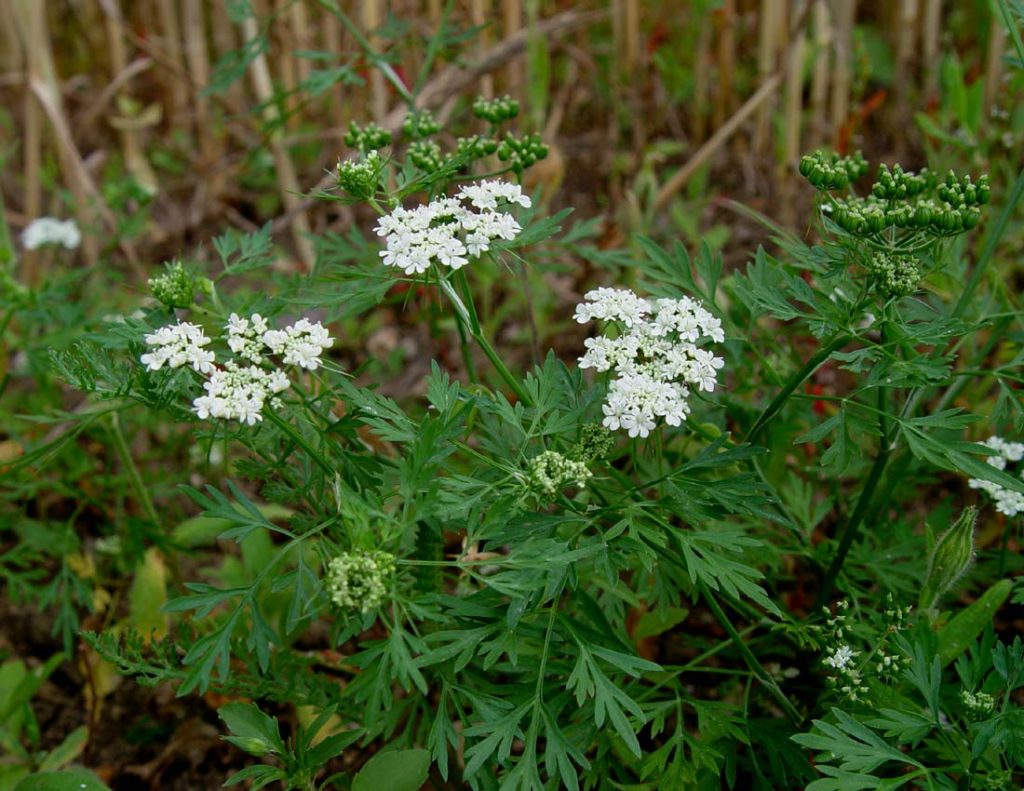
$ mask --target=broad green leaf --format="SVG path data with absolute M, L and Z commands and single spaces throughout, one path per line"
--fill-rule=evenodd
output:
M 430 753 L 422 748 L 380 752 L 373 756 L 353 778 L 352 791 L 414 791 L 418 791 L 427 779 L 430 765 Z
M 158 548 L 150 548 L 136 568 L 129 596 L 129 614 L 128 621 L 145 640 L 161 639 L 166 635 L 168 627 L 168 618 L 163 608 L 167 600 L 166 579 L 167 573 L 162 554 Z
M 955 615 L 938 633 L 938 655 L 944 667 L 962 654 L 992 620 L 994 615 L 1008 598 L 1013 588 L 1013 580 L 1004 579 L 991 586 L 985 593 L 969 606 Z
M 13 791 L 110 791 L 109 787 L 103 783 L 92 773 L 85 770 L 67 770 L 54 772 L 39 772 L 24 778 L 14 787 Z
M 639 640 L 660 635 L 680 624 L 689 616 L 690 609 L 671 606 L 664 609 L 658 609 L 647 612 L 640 618 L 633 632 L 633 639 Z
M 280 735 L 277 719 L 266 714 L 253 704 L 239 703 L 229 703 L 218 708 L 218 715 L 233 734 L 223 738 L 245 751 L 257 756 L 269 753 L 284 753 L 285 747 Z

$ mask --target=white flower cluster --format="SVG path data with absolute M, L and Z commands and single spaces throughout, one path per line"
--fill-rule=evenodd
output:
M 302 319 L 281 330 L 270 329 L 266 319 L 256 313 L 245 319 L 233 313 L 225 327 L 228 346 L 233 353 L 250 364 L 244 366 L 233 360 L 226 361 L 222 367 L 216 367 L 214 353 L 203 348 L 211 342 L 198 326 L 184 322 L 163 327 L 145 337 L 145 341 L 153 350 L 141 356 L 141 362 L 154 371 L 164 367 L 177 368 L 187 365 L 208 377 L 204 384 L 205 394 L 193 400 L 193 410 L 200 419 L 227 419 L 253 425 L 262 419 L 262 411 L 267 401 L 274 408 L 281 403 L 276 397 L 291 385 L 288 376 L 265 357 L 266 353 L 280 355 L 284 365 L 294 365 L 311 370 L 319 368 L 321 352 L 333 344 L 333 340 L 321 324 Z
M 485 181 L 463 187 L 455 198 L 444 197 L 412 209 L 397 208 L 390 214 L 381 218 L 375 233 L 385 239 L 385 249 L 379 253 L 385 265 L 401 268 L 406 275 L 421 274 L 435 263 L 456 270 L 466 265 L 471 257 L 477 257 L 488 250 L 496 239 L 513 240 L 522 228 L 513 216 L 497 209 L 513 203 L 529 208 L 531 202 L 518 185 L 499 181 Z
M 996 510 L 1005 515 L 1011 517 L 1024 513 L 1024 494 L 1003 487 L 995 483 L 982 479 L 972 478 L 967 482 L 970 487 L 984 491 L 992 497 L 995 503 Z M 1024 458 L 1024 443 L 1006 441 L 994 435 L 983 443 L 999 454 L 987 457 L 987 463 L 1000 470 L 1007 471 L 1008 463 L 1019 464 Z M 1024 479 L 1024 467 L 1019 472 Z
M 332 346 L 333 340 L 325 328 L 318 322 L 313 324 L 306 319 L 302 319 L 282 330 L 269 330 L 262 335 L 263 343 L 275 354 L 281 355 L 284 363 L 288 365 L 295 365 L 313 371 L 320 366 L 320 356 L 323 350 Z
M 214 369 L 213 363 L 215 358 L 214 353 L 203 348 L 211 342 L 200 326 L 180 321 L 177 325 L 170 325 L 159 328 L 157 332 L 145 335 L 145 343 L 153 348 L 153 352 L 141 355 L 141 361 L 151 371 L 160 370 L 165 364 L 171 369 L 189 365 L 201 374 L 210 374 Z
M 81 241 L 81 234 L 75 221 L 71 219 L 63 221 L 49 217 L 43 217 L 32 221 L 22 232 L 22 242 L 25 249 L 34 250 L 45 245 L 60 245 L 69 250 L 77 248 Z
M 262 410 L 269 396 L 273 407 L 280 403 L 272 397 L 288 389 L 290 381 L 285 373 L 279 370 L 268 371 L 254 364 L 244 368 L 229 360 L 223 368 L 215 371 L 203 386 L 207 394 L 193 400 L 193 409 L 200 419 L 232 419 L 251 426 L 262 419 Z
M 366 613 L 381 605 L 387 595 L 389 582 L 395 571 L 395 556 L 384 551 L 374 550 L 372 551 L 356 551 L 342 554 L 331 559 L 327 562 L 326 586 L 331 599 L 337 607 Z
M 621 330 L 616 337 L 602 336 L 585 340 L 587 351 L 579 360 L 580 368 L 592 368 L 600 372 L 614 370 L 617 376 L 610 384 L 603 409 L 605 416 L 603 423 L 608 429 L 626 429 L 631 437 L 647 437 L 660 416 L 668 425 L 679 426 L 690 412 L 688 400 L 692 389 L 709 392 L 714 391 L 718 371 L 725 361 L 697 344 L 705 340 L 724 342 L 724 334 L 720 321 L 703 308 L 700 303 L 687 297 L 679 299 L 647 299 L 625 289 L 599 288 L 585 294 L 585 302 L 578 305 L 574 316 L 577 322 L 584 323 L 597 319 L 617 323 Z

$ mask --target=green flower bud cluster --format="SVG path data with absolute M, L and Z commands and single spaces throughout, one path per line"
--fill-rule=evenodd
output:
M 357 200 L 366 200 L 376 193 L 380 182 L 380 178 L 385 162 L 376 150 L 371 150 L 362 157 L 338 161 L 338 179 L 340 187 L 353 198 Z
M 987 174 L 983 174 L 975 185 L 969 175 L 965 175 L 962 179 L 958 179 L 953 171 L 949 171 L 943 183 L 939 185 L 937 192 L 940 199 L 952 208 L 960 208 L 979 207 L 988 203 L 990 199 L 990 188 Z
M 962 704 L 969 719 L 974 720 L 982 720 L 987 718 L 995 711 L 997 702 L 994 696 L 990 694 L 982 692 L 973 693 L 966 689 L 961 689 L 959 696 Z
M 504 162 L 509 162 L 512 170 L 517 173 L 521 172 L 547 156 L 549 148 L 541 142 L 541 138 L 539 134 L 526 135 L 521 138 L 517 138 L 508 132 L 505 138 L 498 147 L 497 152 L 499 159 Z
M 494 154 L 498 147 L 497 141 L 492 138 L 476 135 L 468 137 L 459 137 L 457 143 L 457 156 L 461 157 L 465 157 L 467 161 L 473 161 Z
M 169 309 L 182 308 L 188 308 L 193 304 L 195 291 L 197 286 L 197 280 L 194 274 L 186 270 L 180 261 L 166 264 L 166 272 L 149 279 L 148 284 L 150 291 L 155 298 Z
M 395 557 L 391 553 L 375 550 L 369 551 L 357 550 L 334 557 L 327 563 L 326 584 L 328 593 L 332 601 L 338 608 L 366 613 L 380 606 L 384 601 L 388 591 L 388 586 L 395 571 Z
M 937 540 L 930 553 L 925 582 L 920 594 L 919 605 L 921 609 L 930 610 L 935 608 L 940 598 L 951 589 L 970 567 L 974 558 L 974 534 L 978 508 L 971 506 L 964 510 L 958 520 Z
M 611 430 L 598 423 L 588 423 L 581 426 L 579 439 L 572 454 L 574 458 L 585 463 L 590 463 L 607 458 L 615 444 L 615 436 Z
M 425 138 L 437 133 L 441 128 L 440 124 L 429 110 L 420 110 L 409 113 L 405 118 L 403 124 L 403 131 L 405 135 L 413 139 L 418 139 Z
M 433 141 L 423 140 L 418 140 L 410 143 L 407 153 L 408 158 L 417 169 L 426 172 L 436 172 L 446 160 L 439 145 Z
M 587 481 L 592 475 L 585 463 L 568 458 L 555 451 L 545 451 L 528 461 L 527 487 L 533 492 L 546 498 L 553 498 L 564 488 L 570 484 L 581 488 L 585 486 Z
M 910 171 L 904 171 L 901 165 L 897 163 L 891 170 L 886 164 L 881 164 L 874 184 L 871 191 L 874 196 L 882 200 L 903 200 L 917 195 L 935 186 L 935 175 L 926 169 L 916 174 Z
M 845 199 L 838 198 L 822 207 L 822 212 L 845 231 L 855 236 L 865 237 L 875 235 L 890 227 L 923 230 L 937 236 L 953 235 L 974 228 L 980 219 L 980 211 L 977 207 L 954 208 L 938 204 L 930 199 L 920 199 L 914 202 L 907 201 L 897 203 L 881 200 L 873 195 L 866 198 L 852 197 Z
M 981 176 L 975 184 L 968 175 L 960 179 L 951 171 L 943 183 L 937 183 L 936 175 L 925 169 L 917 173 L 906 171 L 898 164 L 891 166 L 881 164 L 868 197 L 829 198 L 822 208 L 822 213 L 849 235 L 870 239 L 877 246 L 899 247 L 904 237 L 879 239 L 881 232 L 891 228 L 912 231 L 915 244 L 925 241 L 924 236 L 945 237 L 955 235 L 974 228 L 980 220 L 980 207 L 989 201 L 990 193 L 987 176 Z M 859 152 L 852 157 L 841 158 L 819 151 L 801 158 L 800 171 L 816 188 L 825 192 L 844 188 L 860 177 L 867 170 L 867 162 Z
M 875 282 L 877 292 L 885 298 L 898 298 L 913 293 L 921 278 L 917 258 L 911 255 L 894 253 L 879 252 L 874 253 L 869 259 L 866 267 Z
M 475 116 L 496 125 L 518 116 L 520 108 L 519 102 L 507 96 L 489 100 L 483 97 L 478 97 L 472 107 Z
M 362 126 L 352 121 L 344 138 L 346 145 L 364 152 L 381 149 L 391 143 L 391 133 L 372 122 Z
M 860 178 L 867 172 L 868 163 L 860 150 L 851 156 L 842 157 L 819 150 L 812 154 L 803 156 L 799 165 L 799 173 L 818 189 L 823 191 L 843 189 Z
M 980 783 L 979 788 L 983 791 L 1019 791 L 1019 787 L 1014 781 L 1014 774 L 1013 770 L 998 770 L 991 771 L 984 777 L 979 780 Z
M 841 228 L 851 234 L 858 236 L 868 236 L 884 230 L 889 225 L 885 204 L 872 197 L 866 198 L 853 197 L 846 199 L 835 199 L 833 203 L 827 203 L 822 206 L 822 211 L 828 216 Z

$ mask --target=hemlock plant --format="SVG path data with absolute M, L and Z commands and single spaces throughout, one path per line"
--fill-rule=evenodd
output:
M 175 623 L 159 640 L 128 627 L 85 636 L 99 654 L 143 683 L 171 682 L 182 695 L 213 690 L 254 701 L 221 707 L 230 742 L 262 760 L 231 778 L 307 789 L 418 781 L 477 789 L 604 788 L 759 788 L 1012 788 L 1022 772 L 1024 722 L 1013 693 L 1024 684 L 1022 645 L 1000 643 L 986 626 L 1013 589 L 1001 568 L 975 603 L 963 608 L 950 594 L 974 573 L 974 511 L 953 523 L 972 487 L 990 494 L 1009 521 L 1024 484 L 1008 465 L 1021 457 L 1014 441 L 969 442 L 979 421 L 955 400 L 968 384 L 959 368 L 1004 382 L 1005 370 L 982 370 L 1009 330 L 974 308 L 992 252 L 967 267 L 961 242 L 993 197 L 986 180 L 883 167 L 865 191 L 866 160 L 820 153 L 804 159 L 799 170 L 817 191 L 823 241 L 814 246 L 781 234 L 776 256 L 760 248 L 745 270 L 724 274 L 719 259 L 638 239 L 628 267 L 586 249 L 578 226 L 560 235 L 565 213 L 547 218 L 519 179 L 547 150 L 536 136 L 500 132 L 519 106 L 503 98 L 472 105 L 480 128 L 442 148 L 440 125 L 426 112 L 410 113 L 400 135 L 353 123 L 330 200 L 359 205 L 377 215 L 343 237 L 322 238 L 315 272 L 255 293 L 223 284 L 273 262 L 268 232 L 224 235 L 214 243 L 224 271 L 208 278 L 179 262 L 149 283 L 157 303 L 52 358 L 57 372 L 95 400 L 142 405 L 220 453 L 226 480 L 200 490 L 180 481 L 216 533 L 171 532 L 166 545 L 174 579 L 183 573 L 175 554 L 197 544 L 238 543 L 239 558 L 182 583 L 163 609 Z M 539 317 L 560 331 L 602 321 L 572 342 L 580 354 L 548 355 L 532 368 L 495 315 L 495 293 L 505 297 L 567 250 L 606 261 L 605 284 L 583 294 L 573 314 Z M 344 357 L 348 336 L 382 303 L 436 323 L 463 356 L 457 376 L 434 361 L 420 387 L 394 400 Z M 917 497 L 900 483 L 941 475 L 960 483 L 953 500 L 901 514 Z M 353 777 L 328 776 L 328 763 L 351 746 L 390 750 Z M 294 706 L 314 712 L 283 737 L 276 716 Z M 988 417 L 992 430 L 1020 419 L 1012 399 Z M 817 591 L 793 593 L 793 565 L 817 580 Z M 895 573 L 881 558 L 891 550 L 917 553 Z M 834 373 L 828 393 L 807 388 L 826 368 Z M 923 520 L 943 530 L 925 553 Z M 982 502 L 978 522 L 995 525 L 996 511 Z

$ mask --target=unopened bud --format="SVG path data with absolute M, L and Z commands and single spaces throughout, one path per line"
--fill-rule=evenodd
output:
M 964 510 L 959 519 L 938 539 L 931 553 L 925 584 L 922 590 L 919 602 L 922 609 L 930 610 L 934 608 L 941 596 L 948 592 L 964 574 L 973 562 L 974 550 L 974 531 L 977 514 L 977 507 L 971 506 Z

